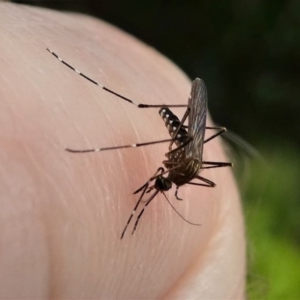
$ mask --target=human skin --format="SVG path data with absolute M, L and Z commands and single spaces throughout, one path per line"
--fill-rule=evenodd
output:
M 145 183 L 161 164 L 169 145 L 165 144 L 97 153 L 74 154 L 63 151 L 66 147 L 78 149 L 129 144 L 168 138 L 168 133 L 156 109 L 140 109 L 113 96 L 80 77 L 55 59 L 45 48 L 50 48 L 75 67 L 113 90 L 142 103 L 155 104 L 186 104 L 190 89 L 190 80 L 173 64 L 154 50 L 110 25 L 86 16 L 72 15 L 41 9 L 4 3 L 0 3 L 0 121 L 1 125 L 0 144 L 0 299 L 22 299 L 244 299 L 245 279 L 245 244 L 242 212 L 238 192 L 230 168 L 223 168 L 208 170 L 200 174 L 218 184 L 215 189 L 184 185 L 179 191 L 184 201 L 176 201 L 173 189 L 166 194 L 179 212 L 191 222 L 201 223 L 201 227 L 189 225 L 176 215 L 162 195 L 158 195 L 145 212 L 135 233 L 131 235 L 132 223 L 123 240 L 119 238 L 138 198 L 132 192 Z M 205 145 L 204 158 L 208 161 L 228 161 L 218 138 Z M 175 113 L 181 117 L 185 109 L 174 109 Z

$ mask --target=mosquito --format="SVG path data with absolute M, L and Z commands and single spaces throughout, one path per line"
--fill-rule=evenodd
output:
M 204 144 L 212 140 L 226 131 L 225 127 L 206 127 L 207 105 L 207 90 L 204 81 L 197 77 L 192 83 L 191 92 L 189 97 L 188 104 L 162 104 L 152 105 L 139 103 L 123 96 L 116 92 L 104 86 L 82 73 L 65 61 L 54 52 L 47 48 L 48 51 L 63 64 L 82 77 L 106 91 L 127 102 L 141 108 L 160 108 L 159 113 L 163 119 L 168 130 L 171 138 L 162 140 L 118 146 L 78 150 L 67 148 L 65 150 L 72 153 L 78 153 L 97 152 L 128 148 L 134 148 L 167 142 L 169 142 L 169 151 L 164 155 L 168 158 L 162 162 L 164 167 L 159 167 L 153 176 L 141 187 L 134 192 L 134 194 L 142 193 L 141 194 L 131 214 L 121 235 L 122 240 L 130 223 L 140 204 L 144 202 L 144 206 L 137 217 L 132 233 L 134 233 L 145 210 L 160 191 L 173 209 L 183 220 L 192 225 L 200 226 L 200 224 L 190 222 L 183 217 L 175 208 L 166 196 L 165 192 L 171 189 L 172 185 L 176 185 L 175 196 L 177 200 L 182 200 L 178 195 L 178 191 L 180 187 L 186 184 L 208 187 L 212 188 L 217 185 L 210 180 L 199 175 L 201 170 L 215 168 L 232 166 L 231 162 L 219 162 L 203 161 L 202 157 Z M 169 108 L 172 107 L 186 107 L 186 110 L 181 121 Z M 211 130 L 217 130 L 217 132 L 208 138 L 204 139 L 206 129 Z M 143 201 L 144 196 L 154 190 L 154 191 L 147 200 Z M 188 125 L 183 125 L 188 118 Z M 200 180 L 200 182 L 194 182 L 193 179 Z
M 176 185 L 175 196 L 177 200 L 182 200 L 178 195 L 178 191 L 180 187 L 186 184 L 208 187 L 212 188 L 217 185 L 210 180 L 199 175 L 201 170 L 215 168 L 232 166 L 231 162 L 218 162 L 206 161 L 202 160 L 204 144 L 210 141 L 226 131 L 226 127 L 206 127 L 207 105 L 207 91 L 204 81 L 197 77 L 193 82 L 187 108 L 183 117 L 181 120 L 167 107 L 160 108 L 159 112 L 164 121 L 167 128 L 172 139 L 169 145 L 169 151 L 164 155 L 168 158 L 162 162 L 165 167 L 159 167 L 156 172 L 144 185 L 134 192 L 134 194 L 141 193 L 140 197 L 133 210 L 121 235 L 121 239 L 124 237 L 126 230 L 144 197 L 144 195 L 154 190 L 151 196 L 145 202 L 144 206 L 137 217 L 132 233 L 134 233 L 138 225 L 140 219 L 147 207 L 160 191 L 165 198 L 180 217 L 192 225 L 200 226 L 200 224 L 191 223 L 178 213 L 165 194 L 172 187 L 172 183 Z M 204 139 L 206 129 L 213 129 L 218 130 L 215 134 L 206 139 Z M 183 125 L 188 117 L 188 126 Z M 198 180 L 201 182 L 195 182 L 191 180 Z M 171 146 L 175 143 L 175 148 Z

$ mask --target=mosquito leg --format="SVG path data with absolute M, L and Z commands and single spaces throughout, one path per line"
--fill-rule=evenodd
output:
M 160 176 L 170 172 L 171 171 L 172 171 L 180 167 L 182 165 L 179 164 L 177 165 L 173 166 L 175 167 L 170 168 L 158 175 L 156 175 L 156 176 L 151 178 L 152 180 Z
M 220 130 L 224 129 L 224 127 L 218 126 L 210 127 L 212 126 L 207 126 L 206 129 L 211 130 Z M 225 129 L 226 131 L 226 128 Z
M 153 184 L 152 186 L 148 187 L 146 191 L 147 194 L 151 192 L 155 187 Z
M 219 130 L 223 128 L 224 127 L 206 127 L 204 128 L 210 130 L 211 129 L 215 130 Z M 188 129 L 188 125 L 182 125 L 182 128 L 187 129 Z
M 168 172 L 169 172 L 169 170 L 165 171 L 165 169 L 161 167 L 159 167 L 154 174 L 147 182 L 133 193 L 133 194 L 137 194 L 138 193 L 147 185 L 147 190 L 148 188 L 148 187 L 151 181 L 152 181 L 157 178 L 157 177 L 162 175 Z M 152 188 L 151 186 L 149 189 Z
M 162 162 L 164 165 L 175 165 L 176 166 L 182 164 L 180 162 L 174 161 L 175 162 L 172 161 L 166 160 Z
M 161 173 L 157 176 L 160 176 L 165 170 L 164 168 L 160 167 L 160 169 L 159 167 L 151 178 L 150 176 L 150 178 L 146 183 L 136 190 L 133 194 L 137 194 L 147 186 L 147 190 L 146 188 L 147 191 L 149 185 L 152 180 L 156 178 L 155 176 L 160 172 Z
M 107 88 L 79 71 L 61 58 L 54 52 L 48 48 L 46 50 L 49 52 L 62 63 L 76 73 L 87 80 L 101 88 L 107 92 L 112 94 L 119 98 L 128 102 L 140 108 L 148 108 L 153 107 L 151 108 L 168 107 L 187 107 L 187 105 L 169 105 L 165 104 L 161 105 L 153 105 L 143 104 L 136 102 L 117 93 L 112 90 Z
M 171 154 L 172 154 L 178 151 L 183 148 L 190 143 L 193 139 L 192 137 L 188 137 L 187 141 L 186 141 L 181 145 L 174 149 L 166 153 L 165 155 L 168 156 Z
M 172 140 L 174 139 L 167 139 L 163 140 L 155 141 L 151 142 L 141 143 L 126 145 L 111 147 L 96 148 L 92 149 L 78 150 L 67 148 L 65 150 L 72 153 L 80 153 L 95 152 L 99 152 L 108 150 L 112 150 L 128 148 L 134 148 L 156 144 L 173 141 Z
M 184 200 L 181 198 L 179 198 L 178 194 L 179 186 L 176 186 L 175 196 L 177 200 Z
M 219 130 L 218 132 L 205 140 L 204 139 L 204 143 L 206 143 L 210 141 L 223 133 L 227 131 L 228 130 L 224 127 L 206 127 L 206 129 L 212 129 Z
M 185 121 L 189 115 L 190 113 L 191 108 L 189 107 L 188 106 L 183 117 L 180 122 L 180 123 L 175 132 L 173 138 L 174 136 L 174 140 L 172 140 L 169 146 L 169 151 L 170 151 L 173 149 L 171 148 L 176 139 L 177 135 L 179 131 L 182 127 Z
M 175 167 L 165 170 L 162 167 L 157 170 L 161 169 L 162 170 L 160 174 L 157 174 L 151 177 L 148 182 L 152 181 L 158 177 L 168 173 L 171 171 L 172 171 L 180 167 L 180 165 L 176 165 Z M 135 193 L 134 191 L 134 194 L 139 192 L 142 188 L 138 189 Z
M 213 168 L 226 167 L 232 167 L 233 165 L 233 163 L 225 162 L 213 162 L 203 161 L 202 164 L 207 165 L 211 165 L 207 167 L 201 167 L 201 169 L 209 169 Z
M 159 190 L 156 190 L 152 195 L 148 201 L 146 203 L 138 216 L 134 226 L 133 230 L 131 234 L 133 234 L 134 233 L 136 229 L 140 219 L 144 212 L 146 208 L 151 202 L 155 197 L 158 194 Z
M 128 226 L 130 223 L 138 207 L 141 202 L 147 188 L 148 188 L 149 182 L 148 182 L 142 187 L 144 188 L 142 193 L 132 212 L 129 218 L 123 231 L 121 235 L 121 239 L 123 239 L 123 238 Z
M 200 180 L 204 182 L 205 182 L 205 184 L 201 183 L 188 182 L 187 184 L 200 186 L 211 187 L 212 187 L 212 188 L 216 186 L 217 185 L 213 182 L 201 176 L 197 175 L 195 178 Z

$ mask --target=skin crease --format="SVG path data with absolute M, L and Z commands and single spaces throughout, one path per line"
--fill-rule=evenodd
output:
M 80 149 L 128 144 L 168 138 L 168 133 L 156 109 L 141 109 L 120 100 L 80 77 L 55 59 L 45 48 L 50 48 L 72 65 L 97 81 L 127 97 L 143 103 L 156 104 L 186 104 L 190 90 L 190 81 L 178 68 L 154 50 L 110 25 L 88 17 L 5 3 L 0 3 L 0 95 L 1 99 L 0 120 L 1 124 L 0 147 L 0 298 L 26 299 L 244 299 L 245 281 L 245 243 L 242 212 L 237 189 L 230 168 L 206 170 L 201 175 L 217 183 L 217 187 L 213 189 L 186 185 L 180 189 L 179 195 L 185 201 L 177 201 L 174 196 L 174 189 L 166 193 L 179 212 L 191 222 L 201 223 L 201 227 L 189 225 L 177 216 L 162 195 L 158 195 L 145 212 L 136 231 L 131 237 L 131 226 L 121 242 L 120 235 L 138 198 L 132 192 L 145 183 L 161 164 L 169 144 L 152 145 L 144 148 L 84 154 L 73 154 L 63 151 L 66 147 Z M 227 161 L 218 138 L 205 145 L 204 159 L 214 161 Z M 184 108 L 172 110 L 179 116 L 183 116 Z

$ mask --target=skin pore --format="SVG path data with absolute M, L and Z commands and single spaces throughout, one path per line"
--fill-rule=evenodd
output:
M 138 198 L 133 192 L 147 181 L 160 166 L 168 147 L 167 143 L 135 149 L 127 149 L 98 153 L 76 154 L 65 152 L 65 148 L 81 149 L 106 146 L 114 146 L 170 138 L 156 108 L 140 109 L 119 99 L 82 78 L 55 59 L 45 48 L 50 48 L 73 66 L 102 84 L 131 99 L 148 104 L 186 104 L 190 90 L 190 80 L 173 64 L 159 53 L 116 28 L 90 17 L 4 3 L 0 3 L 0 67 L 1 127 L 0 144 L 0 191 L 1 197 L 0 224 L 0 298 L 105 299 L 244 299 L 245 279 L 245 245 L 243 219 L 238 191 L 230 168 L 207 170 L 200 174 L 218 184 L 216 188 L 185 186 L 178 191 L 183 201 L 176 201 L 173 189 L 166 194 L 179 213 L 191 222 L 202 223 L 200 227 L 190 225 L 177 216 L 162 195 L 158 195 L 145 212 L 134 235 L 129 230 L 121 242 L 120 235 Z M 219 137 L 205 145 L 204 156 L 207 161 L 227 161 Z M 182 117 L 184 108 L 171 110 Z

